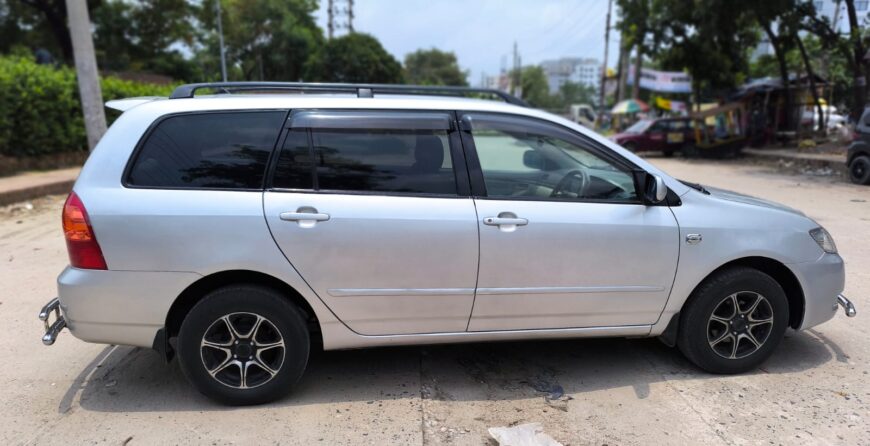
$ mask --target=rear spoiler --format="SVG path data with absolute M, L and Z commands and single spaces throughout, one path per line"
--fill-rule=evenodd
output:
M 156 100 L 165 99 L 165 97 L 153 96 L 141 97 L 127 98 L 107 101 L 105 104 L 106 107 L 123 112 L 142 104 Z

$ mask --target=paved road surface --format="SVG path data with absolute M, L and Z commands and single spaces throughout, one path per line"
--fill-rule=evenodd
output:
M 55 292 L 54 278 L 68 261 L 59 227 L 62 196 L 37 201 L 33 209 L 17 207 L 0 210 L 0 376 L 0 444 L 346 444 L 488 444 L 487 428 L 534 421 L 542 423 L 547 433 L 565 444 L 867 444 L 870 440 L 870 323 L 870 189 L 819 178 L 778 175 L 756 166 L 654 159 L 655 163 L 679 177 L 776 200 L 806 211 L 830 230 L 848 264 L 846 292 L 858 304 L 859 316 L 850 320 L 839 314 L 833 321 L 808 332 L 789 333 L 775 356 L 756 372 L 727 378 L 700 373 L 672 350 L 652 339 L 630 340 L 619 339 L 403 348 L 317 353 L 297 391 L 286 400 L 267 406 L 240 409 L 217 406 L 190 389 L 175 364 L 165 365 L 153 351 L 86 344 L 64 332 L 54 347 L 42 347 L 36 312 Z

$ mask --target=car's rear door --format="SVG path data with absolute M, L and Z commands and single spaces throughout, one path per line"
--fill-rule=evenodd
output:
M 480 256 L 478 283 L 469 331 L 644 325 L 656 322 L 666 302 L 675 276 L 679 245 L 679 232 L 675 218 L 668 206 L 645 206 L 638 198 L 630 165 L 588 140 L 560 126 L 536 119 L 516 116 L 467 112 L 462 118 L 462 137 L 468 156 L 472 187 L 479 218 Z
M 354 111 L 294 111 L 289 118 L 288 127 L 264 196 L 264 212 L 273 236 L 289 261 L 338 318 L 358 333 L 369 335 L 452 332 L 465 331 L 472 307 L 478 260 L 478 239 L 475 208 L 469 193 L 467 173 L 454 117 L 450 112 Z

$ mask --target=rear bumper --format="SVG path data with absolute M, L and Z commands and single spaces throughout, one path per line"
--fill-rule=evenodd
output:
M 152 348 L 157 332 L 165 325 L 167 314 L 173 302 L 187 287 L 202 276 L 196 273 L 86 270 L 67 267 L 58 278 L 59 305 L 66 325 L 75 337 L 88 342 L 138 346 Z

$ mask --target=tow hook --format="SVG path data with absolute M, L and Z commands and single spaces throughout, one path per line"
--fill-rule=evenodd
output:
M 853 303 L 847 298 L 842 294 L 837 295 L 837 301 L 840 306 L 843 307 L 845 313 L 847 317 L 856 317 L 856 309 Z

